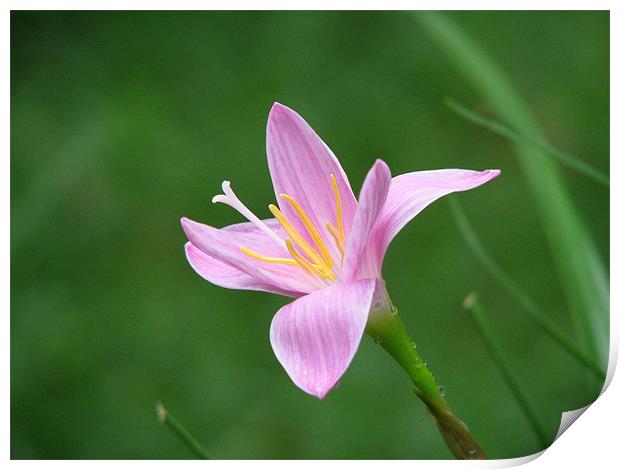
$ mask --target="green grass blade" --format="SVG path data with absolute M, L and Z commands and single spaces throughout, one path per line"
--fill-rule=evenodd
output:
M 541 150 L 530 146 L 517 145 L 515 149 L 541 220 L 581 343 L 584 349 L 595 358 L 600 367 L 606 368 L 609 350 L 609 287 L 608 274 L 588 232 L 573 205 L 556 163 Z M 413 12 L 417 22 L 444 51 L 463 77 L 484 99 L 498 117 L 519 132 L 544 141 L 544 137 L 532 114 L 501 70 L 488 55 L 441 13 L 426 11 Z
M 189 448 L 199 459 L 209 460 L 209 456 L 200 444 L 182 424 L 165 408 L 161 402 L 156 403 L 156 411 L 159 420 L 170 428 Z
M 515 375 L 510 361 L 507 356 L 493 330 L 491 324 L 487 315 L 475 293 L 471 293 L 464 301 L 464 307 L 468 313 L 472 316 L 477 325 L 491 356 L 508 386 L 529 422 L 540 444 L 543 448 L 547 446 L 550 441 L 547 437 L 544 427 L 537 413 L 524 388 Z
M 592 357 L 588 356 L 574 341 L 554 324 L 535 301 L 531 298 L 523 288 L 518 284 L 504 271 L 483 246 L 456 198 L 452 197 L 448 202 L 460 232 L 471 249 L 489 271 L 520 304 L 535 322 L 547 333 L 550 338 L 582 364 L 593 372 L 601 381 L 605 380 L 605 372 Z
M 467 108 L 450 98 L 446 98 L 445 103 L 449 108 L 462 117 L 494 133 L 507 138 L 517 145 L 530 145 L 535 147 L 552 157 L 557 161 L 590 178 L 608 187 L 610 186 L 609 177 L 586 163 L 575 156 L 562 151 L 542 140 L 518 133 L 509 127 L 502 124 L 496 121 L 485 117 Z

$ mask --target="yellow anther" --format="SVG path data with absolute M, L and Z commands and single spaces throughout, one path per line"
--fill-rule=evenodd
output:
M 342 211 L 341 200 L 339 191 L 335 176 L 332 173 L 331 178 L 332 186 L 335 194 L 336 204 L 336 210 L 337 224 L 338 232 L 342 241 L 344 241 L 344 231 L 343 224 Z
M 269 209 L 290 237 L 313 262 L 319 265 L 325 265 L 324 261 L 318 254 L 299 234 L 288 220 L 284 216 L 274 204 L 269 205 Z
M 305 240 L 274 204 L 269 205 L 269 209 L 291 239 L 284 240 L 286 247 L 292 258 L 269 257 L 244 247 L 239 247 L 245 254 L 257 260 L 278 264 L 299 266 L 312 276 L 324 280 L 336 281 L 336 277 L 331 268 L 334 264 L 333 258 L 314 224 L 298 203 L 290 196 L 286 194 L 279 195 L 291 204 L 299 216 L 301 221 L 319 250 L 320 254 Z M 328 222 L 325 226 L 333 238 L 340 253 L 342 263 L 345 251 L 345 239 L 343 223 L 341 199 L 336 179 L 332 173 L 331 180 L 336 202 L 336 220 L 337 228 Z M 297 245 L 299 251 L 294 247 L 293 242 Z
M 330 268 L 334 264 L 328 250 L 320 236 L 318 231 L 308 216 L 298 203 L 290 196 L 286 194 L 280 194 L 281 197 L 291 203 L 291 204 L 298 214 L 302 222 L 308 231 L 308 232 L 316 244 L 328 268 Z
M 328 269 L 323 266 L 312 265 L 315 270 L 317 271 L 320 276 L 330 280 L 331 281 L 335 281 L 336 277 L 333 272 L 329 269 Z
M 341 261 L 343 260 L 344 256 L 344 241 L 341 237 L 339 232 L 337 230 L 332 224 L 328 222 L 326 226 L 328 230 L 332 236 L 341 255 Z
M 287 248 L 290 243 L 291 247 L 288 249 L 295 258 L 285 258 L 269 257 L 244 247 L 240 247 L 241 251 L 253 258 L 263 261 L 278 264 L 300 266 L 307 270 L 311 275 L 316 276 L 317 274 L 321 277 L 332 280 L 335 280 L 335 276 L 331 272 L 326 272 L 322 266 L 310 263 L 304 258 L 293 248 L 290 240 L 286 240 Z
M 319 277 L 326 278 L 331 280 L 335 280 L 335 276 L 331 272 L 327 273 L 320 267 L 316 265 L 310 263 L 302 256 L 295 249 L 292 244 L 291 240 L 287 239 L 285 242 L 288 250 L 291 255 L 298 264 L 308 273 L 313 276 L 319 275 Z
M 332 173 L 331 180 L 336 202 L 336 213 L 337 229 L 332 224 L 328 222 L 326 226 L 332 236 L 341 255 L 341 263 L 343 262 L 345 249 L 345 239 L 343 223 L 341 200 L 339 190 L 335 176 Z
M 295 265 L 299 264 L 294 260 L 296 259 L 284 258 L 270 257 L 262 255 L 261 254 L 244 247 L 240 247 L 241 251 L 242 251 L 247 255 L 251 257 L 262 261 L 279 264 L 290 265 Z

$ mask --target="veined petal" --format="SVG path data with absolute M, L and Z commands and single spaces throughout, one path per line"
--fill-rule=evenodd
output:
M 279 195 L 286 194 L 296 200 L 316 226 L 322 239 L 332 247 L 333 242 L 325 227 L 326 222 L 336 223 L 336 203 L 331 181 L 331 174 L 335 177 L 342 203 L 343 226 L 346 234 L 351 227 L 357 203 L 347 177 L 338 160 L 332 152 L 301 116 L 291 109 L 276 102 L 270 112 L 267 125 L 267 159 L 277 200 L 282 212 L 304 238 L 310 240 L 309 234 L 291 204 Z
M 235 234 L 247 240 L 251 243 L 263 246 L 269 253 L 275 255 L 287 252 L 281 247 L 268 235 L 261 230 L 252 222 L 243 222 L 223 227 L 222 230 Z M 261 222 L 278 236 L 283 239 L 287 237 L 287 234 L 278 221 L 274 218 L 262 219 Z
M 362 256 L 368 239 L 386 201 L 391 182 L 391 173 L 386 163 L 381 160 L 377 160 L 366 177 L 361 189 L 358 206 L 350 232 L 348 237 L 344 260 L 343 272 L 346 280 L 350 280 L 356 278 L 358 266 L 362 261 Z
M 312 293 L 282 307 L 275 316 L 271 324 L 270 339 L 275 355 L 295 384 L 304 391 L 321 399 L 335 386 L 348 367 L 359 346 L 367 321 L 375 287 L 376 279 L 366 279 L 348 283 L 338 284 Z
M 289 296 L 297 297 L 299 294 L 280 289 L 279 287 L 247 274 L 240 270 L 205 253 L 190 242 L 185 243 L 185 250 L 186 256 L 192 268 L 204 279 L 218 286 L 232 289 L 264 291 Z
M 207 257 L 198 255 L 194 249 L 190 250 L 193 258 L 188 258 L 192 266 L 204 278 L 218 285 L 235 288 L 235 281 L 241 289 L 263 290 L 298 297 L 317 288 L 312 279 L 300 267 L 266 262 L 252 258 L 240 250 L 244 247 L 270 257 L 289 257 L 288 253 L 267 235 L 250 223 L 237 224 L 219 229 L 184 218 L 180 220 L 184 230 L 193 247 L 204 253 Z M 231 269 L 239 270 L 244 276 L 239 275 L 236 281 L 231 280 L 233 273 Z M 275 221 L 266 219 L 266 224 L 275 230 Z M 250 284 L 248 277 L 255 280 Z
M 374 228 L 369 241 L 366 246 L 365 265 L 370 274 L 378 275 L 381 269 L 381 265 L 388 246 L 395 236 L 405 225 L 427 206 L 441 197 L 454 192 L 469 190 L 479 186 L 491 180 L 500 175 L 500 170 L 493 170 L 477 171 L 457 169 L 444 169 L 407 173 L 393 178 L 383 210 Z

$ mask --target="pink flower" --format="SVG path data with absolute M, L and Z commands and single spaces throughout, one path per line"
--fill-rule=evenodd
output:
M 277 312 L 271 324 L 270 339 L 276 356 L 294 383 L 309 394 L 322 398 L 335 387 L 356 353 L 369 318 L 384 313 L 387 299 L 381 272 L 382 261 L 390 242 L 405 225 L 430 203 L 449 193 L 475 188 L 498 176 L 499 170 L 476 171 L 453 169 L 412 172 L 392 178 L 388 166 L 378 159 L 365 178 L 358 201 L 337 158 L 300 115 L 277 102 L 272 108 L 267 122 L 267 158 L 278 205 L 268 206 L 275 218 L 260 220 L 237 198 L 228 181 L 222 183 L 223 194 L 212 199 L 233 207 L 250 221 L 219 229 L 184 218 L 180 221 L 189 240 L 185 246 L 187 258 L 196 272 L 206 280 L 222 287 L 265 291 L 296 298 Z

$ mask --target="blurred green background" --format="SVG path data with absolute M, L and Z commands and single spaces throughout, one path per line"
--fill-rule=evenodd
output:
M 394 174 L 431 168 L 502 168 L 502 176 L 485 187 L 457 196 L 489 250 L 565 332 L 575 333 L 541 227 L 509 142 L 463 120 L 442 104 L 446 95 L 479 109 L 485 106 L 408 14 L 401 12 L 123 12 L 12 12 L 11 23 L 11 458 L 192 458 L 192 454 L 156 419 L 154 404 L 160 398 L 216 458 L 451 458 L 448 450 L 398 365 L 367 337 L 339 387 L 322 402 L 296 389 L 276 360 L 267 339 L 271 316 L 288 299 L 264 293 L 230 291 L 207 284 L 192 271 L 185 259 L 179 217 L 186 216 L 218 226 L 242 221 L 232 209 L 209 202 L 224 178 L 231 180 L 240 198 L 259 215 L 268 216 L 266 205 L 274 200 L 265 157 L 265 123 L 271 104 L 277 100 L 292 107 L 305 117 L 340 158 L 356 192 L 375 157 L 385 158 Z M 475 326 L 462 310 L 462 300 L 472 290 L 478 291 L 520 377 L 525 382 L 550 435 L 555 434 L 561 411 L 581 407 L 592 399 L 582 366 L 551 342 L 485 270 L 463 242 L 445 200 L 431 205 L 398 236 L 385 258 L 384 273 L 394 301 L 457 414 L 465 421 L 492 458 L 517 457 L 539 450 L 535 436 L 491 360 Z M 552 142 L 607 173 L 609 162 L 609 16 L 607 12 L 462 12 L 447 15 L 497 60 L 535 111 Z M 572 196 L 607 263 L 609 258 L 609 190 L 571 171 L 563 170 Z

